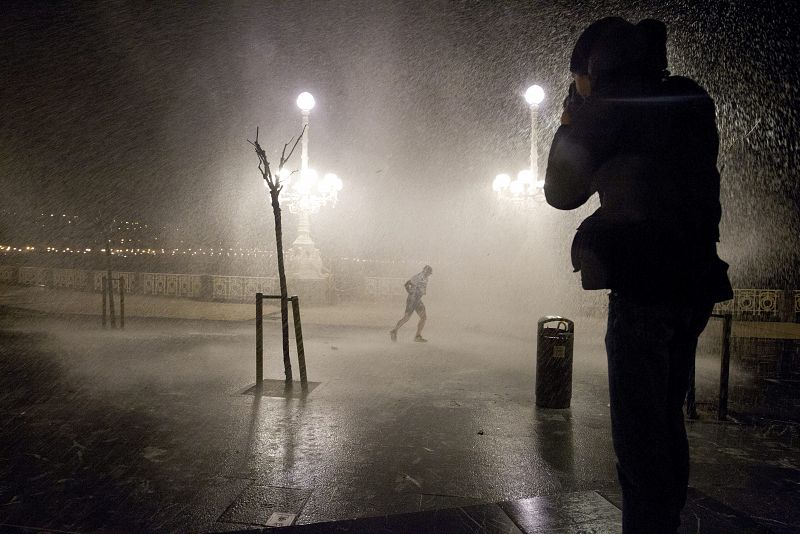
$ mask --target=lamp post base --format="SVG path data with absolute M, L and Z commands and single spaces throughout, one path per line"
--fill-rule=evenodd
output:
M 315 304 L 322 304 L 331 302 L 331 275 L 324 267 L 321 256 L 310 235 L 309 212 L 303 209 L 299 214 L 298 227 L 298 235 L 287 255 L 287 274 L 294 292 L 299 295 L 304 302 Z
M 313 245 L 299 245 L 295 244 L 288 252 L 287 272 L 292 292 L 300 296 L 301 300 L 307 304 L 316 305 L 330 304 L 333 302 L 332 283 L 331 275 L 323 266 L 319 250 Z
M 288 252 L 287 270 L 290 277 L 300 280 L 320 280 L 328 278 L 328 274 L 324 269 L 320 253 L 313 243 L 309 243 L 299 244 L 295 242 Z

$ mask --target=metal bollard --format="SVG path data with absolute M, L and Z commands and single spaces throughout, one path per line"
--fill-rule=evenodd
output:
M 263 293 L 256 293 L 256 387 L 261 388 L 263 381 Z
M 732 314 L 725 314 L 723 318 L 722 357 L 721 361 L 720 378 L 719 404 L 718 409 L 718 420 L 723 421 L 727 419 L 727 411 L 729 380 L 730 358 L 730 341 L 732 329 Z
M 712 313 L 711 317 L 723 320 L 723 329 L 721 343 L 720 378 L 719 386 L 717 419 L 721 421 L 727 420 L 727 409 L 729 389 L 730 359 L 730 354 L 733 316 L 729 313 Z M 693 364 L 687 395 L 687 413 L 691 419 L 697 419 L 698 415 L 696 409 L 696 390 L 695 367 Z

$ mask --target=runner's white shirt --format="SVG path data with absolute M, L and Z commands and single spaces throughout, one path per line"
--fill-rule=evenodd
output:
M 416 296 L 420 297 L 426 294 L 426 290 L 427 286 L 428 278 L 423 271 L 413 276 L 409 281 L 413 285 L 412 289 L 410 293 Z

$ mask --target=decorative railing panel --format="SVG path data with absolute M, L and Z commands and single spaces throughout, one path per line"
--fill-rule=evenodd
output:
M 20 285 L 48 285 L 51 269 L 34 267 L 20 267 L 18 277 Z
M 269 277 L 252 277 L 230 276 L 212 276 L 212 297 L 215 299 L 241 301 L 248 301 L 253 299 L 256 293 L 260 292 L 266 294 L 277 294 L 279 291 L 278 279 Z
M 139 276 L 142 294 L 151 295 L 172 296 L 194 298 L 198 298 L 202 296 L 202 281 L 203 275 L 178 274 L 158 273 L 140 273 Z
M 180 274 L 178 277 L 178 295 L 181 296 L 196 298 L 201 296 L 201 291 L 202 285 L 201 276 L 197 275 L 188 275 Z
M 89 279 L 89 274 L 86 270 L 68 269 L 52 269 L 52 287 L 72 289 L 84 290 L 88 287 Z
M 133 272 L 124 272 L 112 271 L 112 285 L 113 289 L 118 290 L 119 288 L 119 282 L 118 280 L 121 276 L 124 280 L 125 293 L 134 293 L 138 284 L 136 284 L 137 273 Z M 103 277 L 107 277 L 108 271 L 92 271 L 93 281 L 92 287 L 94 291 L 98 292 L 102 291 L 103 287 L 102 285 Z
M 772 289 L 734 289 L 734 299 L 716 304 L 714 313 L 730 313 L 736 316 L 752 317 L 760 319 L 775 320 L 780 320 L 784 307 L 785 291 Z M 797 292 L 795 292 L 795 309 L 797 309 Z
M 10 266 L 0 266 L 0 282 L 4 283 L 8 283 L 12 284 L 17 282 L 18 275 L 17 272 L 17 268 Z

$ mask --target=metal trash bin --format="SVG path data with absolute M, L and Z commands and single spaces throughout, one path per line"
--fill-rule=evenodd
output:
M 574 334 L 574 322 L 566 318 L 558 316 L 546 316 L 539 319 L 537 333 L 537 350 L 536 383 L 535 394 L 537 407 L 546 408 L 569 408 L 571 399 Z M 555 327 L 545 326 L 552 323 L 557 323 Z

